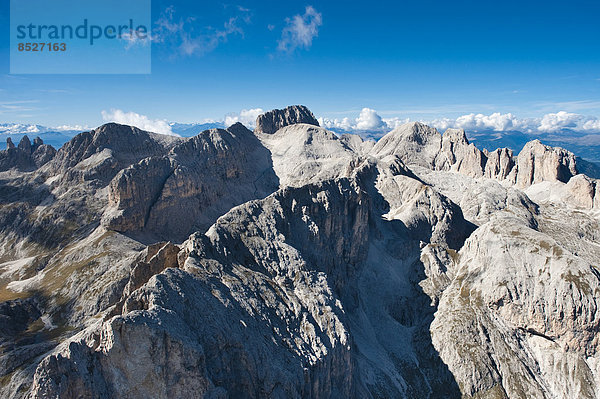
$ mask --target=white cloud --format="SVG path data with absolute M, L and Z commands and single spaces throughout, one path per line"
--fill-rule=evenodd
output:
M 353 118 L 345 117 L 341 119 L 331 119 L 323 117 L 318 118 L 320 125 L 326 128 L 348 131 L 364 131 L 379 132 L 391 130 L 400 125 L 408 122 L 409 118 L 403 119 L 397 117 L 389 118 L 383 118 L 373 109 L 365 107 L 360 112 L 357 118 Z
M 583 129 L 587 131 L 599 132 L 600 134 L 600 119 L 590 119 L 583 124 Z
M 456 125 L 460 128 L 467 130 L 485 130 L 504 131 L 517 129 L 523 126 L 522 121 L 518 120 L 513 114 L 509 113 L 503 114 L 497 112 L 489 115 L 479 114 L 473 114 L 464 115 L 456 119 Z
M 468 132 L 517 130 L 526 133 L 559 133 L 564 129 L 590 134 L 600 133 L 600 118 L 562 111 L 554 113 L 549 113 L 537 118 L 519 118 L 511 113 L 502 113 L 496 112 L 488 115 L 471 113 L 453 118 L 440 118 L 420 121 L 442 132 L 449 128 L 462 128 Z M 321 126 L 328 129 L 339 131 L 362 133 L 369 133 L 375 136 L 382 135 L 403 124 L 410 122 L 411 118 L 391 117 L 382 117 L 376 110 L 365 107 L 354 117 L 333 118 L 319 117 L 318 121 Z M 163 120 L 154 120 L 134 112 L 126 112 L 114 109 L 109 112 L 102 111 L 103 120 L 136 126 L 141 129 L 158 133 L 176 135 L 172 132 L 170 124 Z M 254 128 L 256 119 L 259 115 L 264 113 L 262 108 L 242 109 L 239 113 L 227 114 L 223 121 L 227 127 L 239 122 L 250 128 Z M 79 126 L 62 126 L 66 130 L 85 130 L 90 128 Z
M 144 115 L 141 115 L 134 112 L 127 112 L 117 109 L 112 109 L 109 111 L 102 111 L 103 120 L 107 122 L 114 122 L 126 125 L 134 126 L 143 130 L 160 134 L 178 136 L 177 134 L 173 133 L 171 127 L 167 121 L 163 120 L 151 119 Z
M 243 124 L 248 127 L 254 127 L 256 120 L 259 115 L 264 113 L 263 109 L 259 108 L 252 109 L 244 109 L 237 114 L 230 114 L 225 117 L 225 125 L 228 127 L 238 122 Z
M 579 114 L 562 111 L 554 113 L 549 113 L 544 115 L 540 118 L 519 118 L 510 113 L 503 114 L 499 113 L 493 113 L 489 115 L 479 114 L 469 114 L 461 116 L 455 119 L 443 118 L 424 122 L 440 130 L 444 130 L 448 128 L 460 128 L 473 132 L 489 130 L 498 131 L 506 131 L 515 130 L 527 133 L 543 132 L 544 133 L 554 133 L 559 132 L 564 129 L 570 129 L 576 131 L 596 131 L 600 132 L 600 119 L 593 117 L 589 117 Z
M 560 112 L 547 114 L 542 117 L 538 130 L 545 132 L 556 132 L 566 128 L 577 128 L 579 123 L 586 117 L 578 114 L 562 111 L 558 111 Z
M 129 50 L 131 48 L 138 46 L 144 47 L 150 45 L 152 38 L 151 33 L 143 31 L 133 31 L 125 32 L 119 36 L 119 40 L 123 41 L 125 44 L 125 49 Z
M 353 128 L 352 121 L 347 117 L 340 119 L 334 118 L 336 119 L 332 119 L 321 117 L 317 118 L 320 125 L 325 128 L 331 129 L 352 130 Z
M 453 128 L 457 127 L 456 125 L 456 121 L 455 119 L 445 118 L 439 118 L 434 120 L 426 121 L 421 121 L 430 127 L 434 127 L 440 131 L 444 131 L 449 128 Z
M 496 112 L 488 115 L 479 113 L 477 114 L 473 113 L 460 116 L 456 118 L 439 118 L 422 122 L 439 130 L 444 131 L 449 128 L 456 128 L 474 132 L 481 131 L 505 131 L 516 130 L 528 133 L 538 129 L 540 119 L 530 118 L 519 118 L 511 113 L 503 113 Z
M 565 129 L 569 129 L 580 132 L 595 133 L 600 133 L 600 118 L 562 111 L 546 114 L 538 118 L 519 118 L 511 113 L 502 113 L 496 112 L 488 115 L 471 113 L 454 118 L 441 118 L 419 121 L 442 131 L 451 128 L 461 128 L 469 132 L 488 131 L 506 131 L 515 130 L 527 133 L 541 132 L 546 133 L 555 133 Z M 409 118 L 392 117 L 382 118 L 375 110 L 364 107 L 357 118 L 330 119 L 323 117 L 318 119 L 321 125 L 326 128 L 353 131 L 388 132 L 401 125 L 410 122 Z
M 236 8 L 237 15 L 231 17 L 225 22 L 221 28 L 204 27 L 202 32 L 198 32 L 198 26 L 194 17 L 189 17 L 185 19 L 175 17 L 175 10 L 173 6 L 169 6 L 162 14 L 155 24 L 156 26 L 152 33 L 152 41 L 158 43 L 165 43 L 175 50 L 175 55 L 192 56 L 201 56 L 214 50 L 222 43 L 226 42 L 231 35 L 237 34 L 243 37 L 244 33 L 242 26 L 250 22 L 250 10 L 240 7 Z
M 382 119 L 375 110 L 368 108 L 363 108 L 360 113 L 356 121 L 356 126 L 355 126 L 357 130 L 376 130 L 382 127 L 386 126 Z
M 581 132 L 596 132 L 600 133 L 600 119 L 593 117 L 583 115 L 564 111 L 560 111 L 555 113 L 549 113 L 544 115 L 540 118 L 518 118 L 512 114 L 506 114 L 494 113 L 490 115 L 475 114 L 463 115 L 454 120 L 446 118 L 430 121 L 431 125 L 441 130 L 451 127 L 458 128 L 462 128 L 468 131 L 477 131 L 488 130 L 501 131 L 516 130 L 528 133 L 542 132 L 545 133 L 556 133 L 566 129 Z
M 322 14 L 318 12 L 311 6 L 307 6 L 304 15 L 296 15 L 291 18 L 286 18 L 286 25 L 282 31 L 281 39 L 278 42 L 278 51 L 292 52 L 297 48 L 303 48 L 307 49 L 311 47 L 313 39 L 318 36 L 318 30 L 322 23 Z
M 383 121 L 389 130 L 392 130 L 400 126 L 409 122 L 410 122 L 410 118 L 404 118 L 395 117 L 391 118 L 382 118 Z

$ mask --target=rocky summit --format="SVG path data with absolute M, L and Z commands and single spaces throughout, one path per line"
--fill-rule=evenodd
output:
M 350 135 L 339 136 L 321 127 L 307 107 L 295 106 L 259 115 L 254 132 L 240 124 L 205 131 L 192 138 L 164 136 L 113 123 L 79 134 L 57 151 L 38 140 L 10 143 L 0 154 L 0 398 L 600 398 L 600 187 L 589 166 L 570 152 L 531 141 L 516 155 L 506 148 L 483 152 L 468 141 L 463 130 L 450 129 L 443 133 L 417 122 L 399 126 L 375 143 Z
M 256 127 L 255 131 L 261 133 L 272 134 L 284 127 L 295 124 L 304 123 L 319 126 L 319 123 L 311 112 L 307 107 L 300 105 L 286 107 L 285 109 L 273 110 L 259 116 L 256 121 Z

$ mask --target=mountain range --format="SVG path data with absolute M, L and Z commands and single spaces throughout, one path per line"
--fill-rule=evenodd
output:
M 47 144 L 51 145 L 56 148 L 59 148 L 71 139 L 76 135 L 87 129 L 80 127 L 63 127 L 53 128 L 40 125 L 9 123 L 0 124 L 0 149 L 6 149 L 6 139 L 10 137 L 13 142 L 19 142 L 24 136 L 39 137 Z M 173 122 L 168 124 L 174 134 L 183 137 L 191 137 L 196 135 L 205 130 L 216 128 L 225 128 L 224 122 L 198 123 L 177 123 Z
M 512 130 L 503 131 L 487 130 L 467 131 L 467 138 L 481 150 L 485 149 L 492 151 L 497 148 L 507 147 L 516 153 L 521 151 L 525 144 L 533 139 L 538 139 L 547 145 L 565 148 L 585 160 L 596 163 L 600 163 L 600 135 L 580 132 L 570 129 L 564 129 L 553 133 L 537 131 L 525 133 L 520 131 Z M 0 149 L 6 149 L 5 140 L 9 137 L 16 143 L 25 135 L 40 137 L 46 143 L 59 148 L 77 134 L 86 129 L 80 128 L 65 127 L 61 128 L 51 128 L 40 125 L 16 124 L 5 123 L 0 125 Z M 183 137 L 192 137 L 205 130 L 217 128 L 223 129 L 227 127 L 224 122 L 217 121 L 204 123 L 180 123 L 172 122 L 168 124 L 174 134 Z M 339 135 L 348 134 L 359 134 L 363 139 L 376 141 L 385 134 L 380 131 L 353 131 L 333 127 L 329 129 Z
M 293 106 L 259 115 L 253 132 L 240 123 L 224 128 L 213 128 L 189 137 L 164 136 L 113 122 L 76 135 L 57 150 L 38 139 L 10 143 L 0 156 L 0 396 L 7 398 L 466 398 L 598 398 L 600 394 L 599 308 L 600 276 L 600 186 L 593 166 L 569 151 L 531 140 L 517 153 L 509 148 L 481 149 L 468 140 L 465 130 L 449 129 L 442 133 L 420 122 L 403 124 L 376 141 L 323 129 L 306 106 Z

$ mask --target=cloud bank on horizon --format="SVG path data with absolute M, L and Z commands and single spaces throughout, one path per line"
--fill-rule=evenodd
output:
M 413 120 L 409 118 L 392 117 L 386 118 L 379 115 L 376 110 L 364 107 L 355 118 L 345 117 L 341 119 L 322 117 L 317 118 L 322 127 L 340 132 L 367 134 L 376 138 L 406 123 L 417 121 L 436 128 L 443 131 L 449 128 L 456 128 L 463 129 L 468 132 L 494 131 L 498 132 L 515 131 L 532 134 L 539 133 L 557 133 L 566 130 L 590 134 L 600 134 L 600 119 L 596 117 L 563 111 L 549 113 L 537 118 L 519 118 L 511 113 L 501 113 L 497 112 L 487 115 L 480 113 L 472 113 L 463 115 L 456 118 L 439 118 L 428 120 Z M 102 111 L 102 117 L 105 122 L 114 122 L 134 126 L 141 129 L 161 134 L 178 136 L 173 131 L 168 121 L 149 117 L 132 111 L 127 112 L 119 109 L 112 109 L 108 111 Z M 240 112 L 227 114 L 220 122 L 227 127 L 239 122 L 252 129 L 255 125 L 256 118 L 265 111 L 261 108 L 242 109 Z
M 520 118 L 511 113 L 501 113 L 497 112 L 487 115 L 480 113 L 472 113 L 463 115 L 456 118 L 439 118 L 428 120 L 417 120 L 440 130 L 451 128 L 457 128 L 472 132 L 487 131 L 520 131 L 526 133 L 556 133 L 567 129 L 583 133 L 600 133 L 600 118 L 563 111 L 559 111 L 555 113 L 548 113 L 538 118 Z M 325 128 L 351 132 L 387 132 L 405 123 L 411 122 L 411 118 L 401 118 L 397 117 L 383 118 L 375 110 L 368 108 L 363 108 L 358 116 L 354 119 L 346 117 L 341 119 L 332 119 L 325 117 L 318 118 L 320 124 Z

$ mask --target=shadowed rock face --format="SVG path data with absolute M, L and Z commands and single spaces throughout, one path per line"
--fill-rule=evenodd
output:
M 30 141 L 28 137 L 25 135 L 21 140 L 17 148 L 21 150 L 26 153 L 29 153 L 29 155 L 32 151 L 32 146 Z
M 22 171 L 30 171 L 38 168 L 46 164 L 56 155 L 56 151 L 52 146 L 43 144 L 43 142 L 39 137 L 34 140 L 33 146 L 28 137 L 24 136 L 16 148 L 11 138 L 7 138 L 7 149 L 0 152 L 0 171 L 5 171 L 11 169 L 16 169 Z
M 280 110 L 273 110 L 261 115 L 257 117 L 255 132 L 262 133 L 271 134 L 286 126 L 302 123 L 318 126 L 320 125 L 312 113 L 307 107 L 300 105 L 293 106 L 290 106 Z
M 463 130 L 450 129 L 443 133 L 416 122 L 396 129 L 373 146 L 356 136 L 340 137 L 305 120 L 290 107 L 268 130 L 252 132 L 240 124 L 206 131 L 193 138 L 167 137 L 112 123 L 77 136 L 44 166 L 21 173 L 14 169 L 0 174 L 0 398 L 270 397 L 313 398 L 598 398 L 600 373 L 598 293 L 600 289 L 600 224 L 594 210 L 600 200 L 598 181 L 578 173 L 570 153 L 533 142 L 517 157 L 505 149 L 482 153 L 469 143 Z M 32 154 L 44 145 L 36 140 L 30 145 Z

